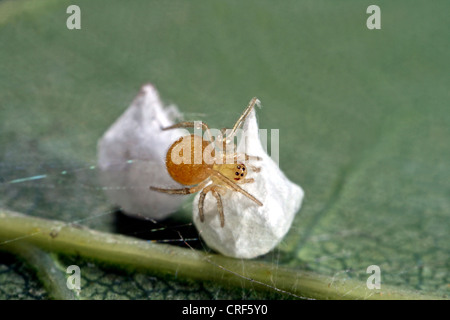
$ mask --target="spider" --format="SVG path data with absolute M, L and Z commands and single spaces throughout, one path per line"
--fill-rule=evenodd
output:
M 204 201 L 207 193 L 211 192 L 216 199 L 222 229 L 225 224 L 225 220 L 221 195 L 223 195 L 229 190 L 239 192 L 260 206 L 264 205 L 252 195 L 240 187 L 238 184 L 253 183 L 254 178 L 246 179 L 248 168 L 255 172 L 259 172 L 261 168 L 250 165 L 247 166 L 244 162 L 251 160 L 261 160 L 260 157 L 247 155 L 246 153 L 236 153 L 236 147 L 233 142 L 233 153 L 229 154 L 222 152 L 216 152 L 214 147 L 220 147 L 225 150 L 226 145 L 233 141 L 237 131 L 242 125 L 254 106 L 260 101 L 255 97 L 251 101 L 235 124 L 226 139 L 222 139 L 222 146 L 216 144 L 220 142 L 216 141 L 211 136 L 210 129 L 207 124 L 201 123 L 202 129 L 206 134 L 208 140 L 204 140 L 201 136 L 193 134 L 187 135 L 182 137 L 173 143 L 167 152 L 165 161 L 168 172 L 173 179 L 179 183 L 190 187 L 178 189 L 166 189 L 150 186 L 151 190 L 172 194 L 181 194 L 185 195 L 195 193 L 201 190 L 198 206 L 200 221 L 204 223 L 204 215 L 203 211 Z M 195 122 L 181 122 L 162 129 L 164 130 L 179 128 L 195 128 Z M 204 152 L 207 147 L 210 151 L 211 159 L 205 159 Z M 187 161 L 178 161 L 179 157 L 187 156 Z M 188 155 L 182 153 L 187 150 L 190 152 L 190 160 Z M 222 129 L 222 134 L 224 133 L 226 129 Z M 201 162 L 197 160 L 200 155 Z

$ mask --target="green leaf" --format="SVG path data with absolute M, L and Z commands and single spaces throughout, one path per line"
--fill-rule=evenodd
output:
M 448 1 L 436 1 L 431 5 L 424 1 L 380 1 L 382 30 L 367 30 L 367 5 L 359 1 L 334 2 L 286 1 L 279 5 L 269 1 L 134 1 L 130 3 L 103 1 L 78 1 L 81 11 L 81 30 L 66 29 L 68 1 L 1 1 L 0 6 L 0 204 L 3 219 L 0 228 L 0 248 L 10 252 L 0 255 L 0 298 L 90 298 L 95 299 L 134 298 L 208 298 L 375 298 L 380 294 L 366 290 L 367 266 L 380 266 L 383 297 L 445 297 L 449 296 L 450 210 L 450 113 L 448 109 L 450 78 Z M 264 106 L 258 113 L 260 128 L 280 129 L 280 165 L 288 177 L 305 189 L 306 199 L 284 241 L 271 253 L 252 261 L 232 260 L 210 253 L 193 227 L 189 203 L 167 222 L 137 222 L 116 213 L 103 196 L 104 187 L 129 188 L 133 186 L 101 186 L 96 179 L 96 143 L 102 134 L 128 106 L 143 83 L 153 82 L 165 102 L 177 104 L 188 120 L 203 120 L 214 128 L 231 127 L 251 97 L 257 96 Z M 5 228 L 14 221 L 8 210 L 24 213 L 24 226 L 36 217 L 62 221 L 73 234 L 64 245 L 40 230 Z M 88 232 L 83 228 L 95 229 L 104 237 L 119 237 L 118 247 L 132 241 L 116 233 L 155 240 L 150 244 L 138 239 L 126 249 L 139 251 L 134 262 L 115 246 L 100 246 L 93 254 L 76 239 Z M 82 267 L 81 296 L 65 290 L 66 267 L 74 263 Z M 144 257 L 143 248 L 161 251 L 165 262 L 159 265 Z M 286 286 L 286 275 L 303 280 Z M 191 249 L 182 243 L 179 234 L 190 241 Z M 170 267 L 169 252 L 175 252 L 174 265 Z M 186 257 L 180 262 L 177 253 Z M 38 219 L 38 224 L 50 222 Z
M 53 262 L 46 253 L 34 247 L 39 247 L 49 251 L 103 261 L 133 271 L 150 271 L 162 273 L 176 274 L 181 280 L 187 278 L 204 281 L 211 281 L 231 287 L 241 286 L 245 288 L 250 287 L 255 290 L 272 290 L 295 298 L 312 299 L 331 299 L 335 298 L 358 299 L 380 298 L 399 299 L 432 298 L 412 292 L 402 291 L 392 287 L 385 288 L 380 292 L 374 293 L 362 283 L 350 280 L 338 281 L 309 272 L 296 271 L 278 266 L 275 268 L 270 264 L 248 260 L 244 261 L 163 244 L 155 244 L 118 235 L 100 232 L 71 224 L 30 217 L 12 212 L 0 212 L 0 226 L 2 244 L 5 248 L 17 253 L 31 263 L 41 273 L 40 277 L 55 299 L 74 299 L 76 294 L 66 288 L 66 281 L 53 265 Z M 100 277 L 95 279 L 97 289 L 99 283 L 108 290 L 106 298 L 118 298 L 110 293 L 121 293 L 127 297 L 136 298 L 132 291 L 127 293 L 127 283 L 118 282 L 116 287 L 111 278 L 102 282 Z M 95 297 L 88 283 L 88 298 Z M 270 284 L 266 282 L 270 278 Z

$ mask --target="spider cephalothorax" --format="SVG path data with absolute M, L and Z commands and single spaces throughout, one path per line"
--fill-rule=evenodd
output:
M 260 206 L 264 205 L 253 196 L 239 186 L 238 184 L 253 183 L 254 179 L 247 179 L 247 166 L 239 160 L 242 159 L 246 161 L 253 160 L 261 160 L 261 158 L 254 156 L 250 156 L 244 153 L 236 153 L 228 154 L 214 151 L 216 142 L 212 139 L 209 128 L 206 124 L 202 123 L 202 127 L 206 134 L 209 140 L 205 140 L 200 136 L 193 134 L 182 137 L 172 144 L 167 153 L 166 158 L 166 166 L 169 173 L 173 179 L 181 184 L 193 187 L 178 189 L 165 189 L 154 187 L 149 188 L 156 191 L 174 194 L 189 194 L 201 191 L 198 205 L 199 209 L 200 220 L 204 222 L 203 207 L 204 200 L 207 193 L 211 192 L 217 201 L 221 224 L 222 228 L 225 223 L 221 195 L 225 194 L 229 190 L 239 192 Z M 225 141 L 232 141 L 237 129 L 241 126 L 245 119 L 258 101 L 256 98 L 253 98 L 248 106 L 236 123 L 231 131 L 220 147 L 225 150 Z M 164 129 L 165 130 L 182 127 L 187 128 L 192 128 L 195 126 L 194 122 L 182 122 Z M 259 172 L 260 168 L 249 166 L 254 172 Z M 208 158 L 203 158 L 206 153 Z
M 217 170 L 224 175 L 230 179 L 236 181 L 236 183 L 239 183 L 239 181 L 244 180 L 247 174 L 247 169 L 244 163 L 237 163 L 239 164 L 233 163 L 235 164 L 228 164 L 216 165 L 216 170 Z

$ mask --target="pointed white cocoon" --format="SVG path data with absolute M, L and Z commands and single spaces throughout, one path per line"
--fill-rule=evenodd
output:
M 177 129 L 162 131 L 163 128 L 174 124 L 174 119 L 180 116 L 176 106 L 164 107 L 155 88 L 151 84 L 147 84 L 142 87 L 140 92 L 128 108 L 105 133 L 98 143 L 98 162 L 101 182 L 110 201 L 119 206 L 126 213 L 133 215 L 144 216 L 157 219 L 162 219 L 178 209 L 185 198 L 181 196 L 166 194 L 150 190 L 148 186 L 172 187 L 177 188 L 181 187 L 168 174 L 165 165 L 166 153 L 172 143 L 182 136 L 186 134 L 187 130 Z
M 263 149 L 258 133 L 258 127 L 254 109 L 244 123 L 243 128 L 246 141 L 242 139 L 238 146 L 238 151 L 244 151 L 249 155 L 262 157 L 262 161 L 250 161 L 249 163 L 262 169 L 258 173 L 248 170 L 247 178 L 255 178 L 255 183 L 240 184 L 241 187 L 263 203 L 263 207 L 258 205 L 239 192 L 228 191 L 222 198 L 225 221 L 225 227 L 221 227 L 216 200 L 211 193 L 207 194 L 204 203 L 205 222 L 201 222 L 198 213 L 199 194 L 195 197 L 193 207 L 193 217 L 194 223 L 200 234 L 209 247 L 227 256 L 238 258 L 253 258 L 269 252 L 279 243 L 288 231 L 296 213 L 300 208 L 304 194 L 301 187 L 291 182 L 283 173 L 278 166 Z

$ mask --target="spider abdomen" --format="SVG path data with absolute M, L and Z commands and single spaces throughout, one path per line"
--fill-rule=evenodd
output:
M 191 134 L 192 135 L 182 137 L 172 144 L 167 153 L 166 158 L 166 165 L 169 175 L 176 181 L 184 185 L 193 185 L 198 184 L 206 179 L 211 175 L 210 170 L 212 169 L 213 165 L 212 157 L 214 157 L 214 150 L 204 152 L 207 147 L 210 146 L 211 142 L 203 140 L 203 138 L 197 135 Z M 208 160 L 204 158 L 208 156 Z

